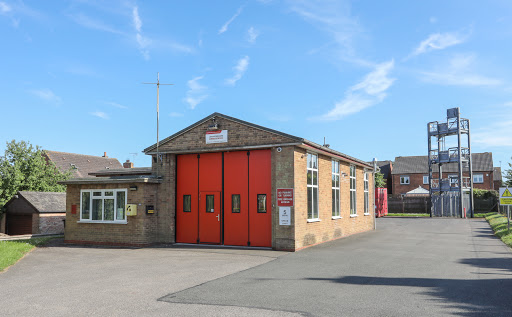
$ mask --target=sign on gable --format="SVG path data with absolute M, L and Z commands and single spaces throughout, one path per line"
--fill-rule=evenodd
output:
M 207 131 L 206 134 L 206 144 L 220 143 L 224 143 L 228 142 L 228 130 L 219 130 L 215 131 Z

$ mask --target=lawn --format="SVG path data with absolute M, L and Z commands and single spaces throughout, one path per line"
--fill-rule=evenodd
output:
M 41 237 L 39 238 L 34 238 L 26 240 L 22 240 L 0 241 L 0 273 L 8 267 L 14 264 L 26 254 L 34 248 L 45 244 L 56 237 Z
M 395 217 L 430 217 L 430 214 L 422 213 L 388 213 L 387 217 L 388 216 Z
M 489 223 L 495 234 L 498 237 L 506 244 L 510 247 L 512 247 L 512 230 L 507 230 L 507 217 L 502 215 L 498 213 L 492 212 L 494 213 L 487 213 L 485 218 Z

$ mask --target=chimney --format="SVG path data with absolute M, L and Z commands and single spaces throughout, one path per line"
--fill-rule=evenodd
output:
M 131 160 L 127 160 L 125 161 L 127 162 L 123 163 L 123 167 L 126 168 L 132 168 L 134 167 L 134 163 L 132 162 L 129 161 Z
M 106 152 L 103 153 L 105 154 L 101 157 L 108 158 L 108 157 L 106 153 Z

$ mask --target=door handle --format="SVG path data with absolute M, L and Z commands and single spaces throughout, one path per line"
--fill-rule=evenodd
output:
M 219 222 L 220 222 L 220 214 L 219 214 L 216 216 Z

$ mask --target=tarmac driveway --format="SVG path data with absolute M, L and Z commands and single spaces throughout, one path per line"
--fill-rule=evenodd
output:
M 136 249 L 90 248 L 63 246 L 50 247 L 36 250 L 0 276 L 0 305 L 3 316 L 131 315 L 204 316 L 440 316 L 448 315 L 471 316 L 512 316 L 512 252 L 493 235 L 486 222 L 481 220 L 443 219 L 419 218 L 415 219 L 387 218 L 378 220 L 378 231 L 349 237 L 293 253 L 283 253 L 274 251 L 189 248 L 158 248 Z

